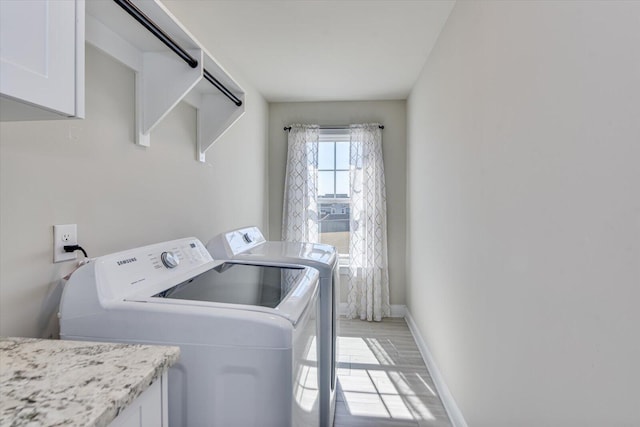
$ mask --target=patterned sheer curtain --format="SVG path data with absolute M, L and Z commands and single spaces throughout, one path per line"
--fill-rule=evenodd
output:
M 350 254 L 348 304 L 347 317 L 378 321 L 390 316 L 387 250 L 386 199 L 384 171 L 382 152 L 382 138 L 379 124 L 352 125 L 350 129 L 350 179 L 351 201 L 350 236 Z
M 302 125 L 296 124 L 291 126 L 288 136 L 288 149 L 283 210 L 282 241 L 299 242 L 319 242 L 317 190 L 318 174 L 317 170 L 318 160 L 319 126 L 315 125 Z

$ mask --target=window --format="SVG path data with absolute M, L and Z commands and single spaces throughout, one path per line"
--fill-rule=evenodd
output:
M 318 208 L 320 213 L 319 228 L 319 242 L 335 246 L 343 259 L 348 258 L 350 237 L 350 191 L 349 174 L 350 142 L 349 129 L 343 130 L 321 130 L 319 138 L 318 155 Z

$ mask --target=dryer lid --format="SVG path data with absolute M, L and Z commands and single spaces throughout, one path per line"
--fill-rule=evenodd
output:
M 337 250 L 332 246 L 319 243 L 300 242 L 266 241 L 258 227 L 246 227 L 217 235 L 207 243 L 207 249 L 216 260 L 243 260 L 249 262 L 265 262 L 287 264 L 299 264 L 311 266 L 320 270 L 321 276 L 330 275 L 338 260 Z

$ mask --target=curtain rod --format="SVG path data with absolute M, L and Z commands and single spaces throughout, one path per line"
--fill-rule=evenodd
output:
M 351 127 L 348 125 L 342 125 L 338 126 L 319 126 L 319 129 L 324 130 L 335 130 L 348 129 Z M 291 126 L 287 126 L 282 129 L 285 131 L 289 131 L 291 130 Z M 381 129 L 384 129 L 384 125 L 377 126 Z
M 137 21 L 188 64 L 192 68 L 198 67 L 198 60 L 191 55 L 168 35 L 152 20 L 139 9 L 129 0 L 113 0 Z M 203 68 L 203 77 L 211 83 L 237 106 L 241 106 L 243 102 L 232 93 L 221 83 L 210 74 L 207 70 Z

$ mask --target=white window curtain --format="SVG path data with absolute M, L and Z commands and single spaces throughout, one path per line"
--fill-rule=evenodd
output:
M 382 148 L 382 138 L 379 123 L 374 124 L 352 125 L 350 129 L 350 184 L 351 190 L 350 253 L 348 303 L 347 317 L 378 321 L 390 316 L 387 247 L 386 196 Z
M 348 298 L 347 317 L 378 321 L 390 316 L 387 250 L 386 197 L 380 125 L 375 123 L 350 126 L 350 230 Z M 291 125 L 288 137 L 288 149 L 284 196 L 282 240 L 294 242 L 319 242 L 318 187 L 318 161 L 319 125 Z
M 282 240 L 293 242 L 318 242 L 318 236 L 319 230 L 318 223 L 317 180 L 319 129 L 318 125 L 302 125 L 296 124 L 291 126 L 288 136 L 288 153 L 285 180 L 282 233 Z

